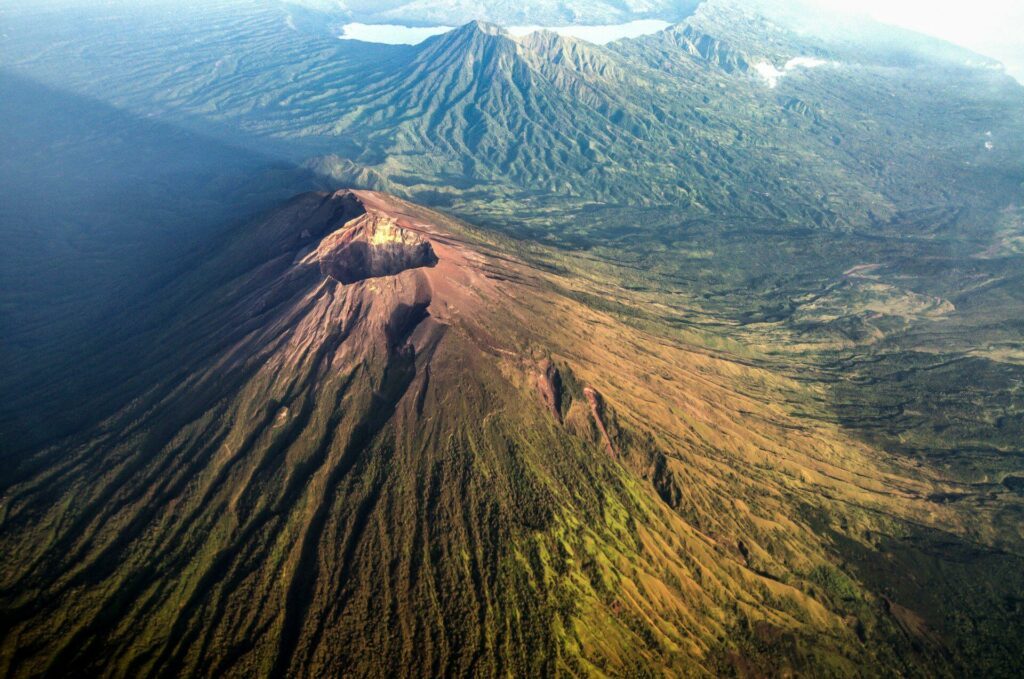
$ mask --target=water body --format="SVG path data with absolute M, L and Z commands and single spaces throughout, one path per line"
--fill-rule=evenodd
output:
M 669 22 L 658 20 L 639 20 L 621 24 L 588 26 L 578 25 L 550 27 L 542 26 L 517 26 L 505 27 L 511 34 L 519 36 L 541 30 L 547 30 L 602 45 L 619 39 L 639 36 L 657 32 L 670 26 Z M 418 27 L 384 24 L 349 23 L 343 26 L 340 38 L 387 44 L 417 44 L 430 37 L 454 30 L 449 26 Z
M 451 31 L 453 27 L 444 26 L 424 27 L 416 27 L 387 24 L 374 24 L 350 23 L 342 26 L 342 32 L 338 37 L 342 39 L 348 39 L 374 43 L 393 44 L 417 44 L 430 37 Z

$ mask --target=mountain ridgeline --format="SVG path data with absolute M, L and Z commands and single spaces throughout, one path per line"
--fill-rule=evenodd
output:
M 143 25 L 120 48 L 96 46 L 91 38 L 104 24 L 49 16 L 54 36 L 41 32 L 38 23 L 11 18 L 11 68 L 148 116 L 155 114 L 309 166 L 342 184 L 386 191 L 478 218 L 488 217 L 510 200 L 544 227 L 542 215 L 612 205 L 671 206 L 681 218 L 742 217 L 786 224 L 863 230 L 923 206 L 991 205 L 1020 186 L 1012 181 L 1021 156 L 1023 87 L 984 58 L 935 39 L 846 19 L 834 21 L 814 10 L 784 12 L 770 3 L 705 0 L 668 30 L 600 46 L 542 31 L 516 38 L 497 26 L 476 21 L 413 46 L 370 45 L 288 27 L 292 9 L 240 8 L 236 0 L 225 0 L 196 24 L 171 11 Z M 90 57 L 68 65 L 55 54 L 39 54 L 34 41 L 57 39 Z M 195 35 L 187 45 L 176 38 L 184 31 Z M 234 48 L 225 53 L 226 35 Z

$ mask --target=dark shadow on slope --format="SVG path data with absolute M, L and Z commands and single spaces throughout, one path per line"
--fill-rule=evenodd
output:
M 73 430 L 83 422 L 67 415 L 64 404 L 88 398 L 90 385 L 103 378 L 105 367 L 94 363 L 94 349 L 131 334 L 137 309 L 144 300 L 190 267 L 190 254 L 235 225 L 297 193 L 322 186 L 313 174 L 297 166 L 152 119 L 139 117 L 88 98 L 59 91 L 6 71 L 0 71 L 0 149 L 0 190 L 5 198 L 0 203 L 0 386 L 9 397 L 0 407 L 0 448 L 8 455 L 36 446 L 41 441 Z M 67 392 L 55 400 L 36 389 L 37 384 L 59 378 Z
M 392 416 L 416 375 L 416 354 L 411 344 L 405 344 L 391 349 L 379 389 L 372 395 L 370 404 L 353 430 L 341 455 L 326 480 L 324 498 L 309 523 L 303 539 L 300 557 L 287 593 L 281 635 L 276 659 L 270 676 L 287 676 L 297 649 L 302 631 L 302 623 L 310 606 L 316 584 L 317 558 L 324 529 L 339 484 L 359 462 Z M 343 582 L 374 503 L 379 496 L 379 488 L 375 488 L 355 511 L 353 525 L 345 543 L 341 559 Z

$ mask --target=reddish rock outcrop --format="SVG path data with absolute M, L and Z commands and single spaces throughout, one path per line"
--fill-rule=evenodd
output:
M 597 427 L 602 437 L 606 450 L 611 457 L 618 457 L 618 452 L 612 442 L 604 421 L 604 404 L 601 396 L 597 391 L 590 387 L 584 387 L 583 392 L 590 406 L 591 412 Z
M 562 394 L 561 377 L 557 369 L 550 360 L 545 360 L 541 365 L 541 371 L 537 378 L 537 388 L 543 402 L 558 423 L 562 424 L 561 406 Z

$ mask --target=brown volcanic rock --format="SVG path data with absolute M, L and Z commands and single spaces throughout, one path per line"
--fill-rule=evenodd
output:
M 342 283 L 348 284 L 369 278 L 395 275 L 407 269 L 434 266 L 438 260 L 429 241 L 413 230 L 401 227 L 389 216 L 375 212 L 363 214 L 322 240 L 315 254 L 320 263 L 321 271 Z
M 618 453 L 607 430 L 604 420 L 604 404 L 600 394 L 591 387 L 585 387 L 583 391 L 591 410 L 595 425 L 599 431 L 607 453 L 612 457 L 617 457 Z
M 562 403 L 561 378 L 557 369 L 550 360 L 544 360 L 540 367 L 540 372 L 537 376 L 537 388 L 545 407 L 549 409 L 554 419 L 560 424 L 562 423 L 561 408 Z

